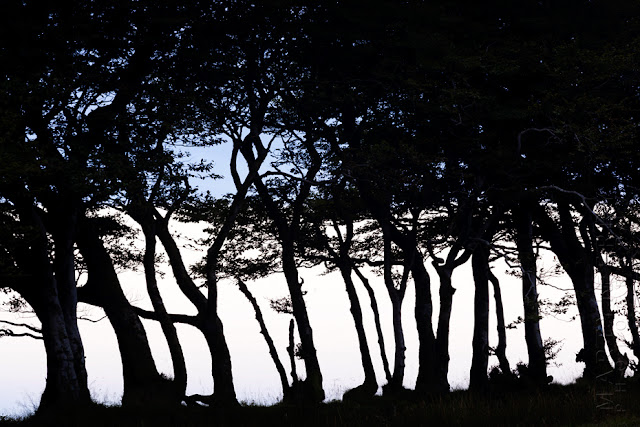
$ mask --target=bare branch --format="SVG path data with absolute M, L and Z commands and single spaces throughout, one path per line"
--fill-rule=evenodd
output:
M 22 327 L 28 329 L 33 332 L 38 333 L 42 333 L 41 329 L 28 324 L 22 323 L 17 323 L 9 321 L 4 320 L 0 320 L 0 323 L 16 327 Z

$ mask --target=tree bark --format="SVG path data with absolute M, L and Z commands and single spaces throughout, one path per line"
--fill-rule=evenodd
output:
M 362 311 L 356 289 L 351 276 L 352 270 L 349 259 L 343 260 L 339 268 L 343 279 L 350 304 L 350 311 L 352 315 L 356 329 L 361 359 L 365 377 L 363 385 L 369 390 L 373 390 L 370 396 L 373 396 L 377 390 L 377 382 L 366 335 L 363 322 Z
M 635 357 L 640 360 L 640 334 L 638 328 L 635 305 L 635 295 L 633 271 L 633 258 L 628 256 L 626 266 L 623 257 L 620 261 L 622 271 L 624 274 L 627 291 L 626 299 L 627 309 L 627 320 L 632 338 L 631 344 L 631 348 Z
M 599 375 L 613 371 L 606 355 L 605 344 L 601 320 L 594 287 L 594 268 L 593 255 L 588 248 L 583 247 L 577 236 L 574 223 L 572 219 L 568 203 L 560 202 L 558 206 L 560 217 L 560 227 L 550 218 L 542 206 L 537 205 L 535 219 L 544 238 L 550 242 L 553 251 L 572 281 L 574 287 L 581 324 L 584 346 L 581 359 L 585 364 L 584 377 L 594 379 Z
M 364 286 L 369 296 L 372 310 L 374 317 L 374 321 L 378 338 L 378 345 L 379 347 L 384 371 L 387 382 L 391 382 L 391 375 L 388 358 L 386 354 L 386 349 L 381 324 L 377 301 L 375 294 L 368 280 L 357 267 L 353 267 L 355 272 Z
M 302 354 L 307 374 L 306 383 L 309 394 L 308 398 L 314 401 L 319 402 L 325 398 L 322 382 L 322 375 L 313 339 L 313 334 L 304 300 L 294 255 L 293 241 L 288 239 L 282 242 L 282 256 L 283 270 L 288 286 L 292 303 L 293 312 L 298 328 L 301 344 Z
M 76 240 L 88 269 L 88 280 L 84 287 L 78 289 L 79 301 L 103 308 L 115 332 L 121 357 L 123 373 L 124 391 L 122 401 L 123 406 L 137 406 L 155 403 L 165 399 L 162 390 L 167 388 L 166 381 L 162 379 L 157 370 L 149 345 L 146 333 L 142 323 L 123 293 L 111 259 L 104 246 L 102 241 L 92 226 L 87 223 L 81 223 L 81 227 Z
M 496 303 L 497 330 L 498 334 L 498 344 L 495 351 L 497 357 L 499 361 L 500 370 L 505 374 L 510 374 L 511 370 L 509 362 L 506 356 L 506 349 L 507 345 L 506 334 L 506 329 L 504 317 L 504 311 L 499 280 L 488 267 L 488 277 L 493 286 L 495 303 Z
M 441 392 L 449 392 L 448 382 L 442 383 L 438 381 L 439 377 L 437 373 L 439 371 L 435 337 L 432 324 L 433 307 L 432 303 L 430 278 L 425 266 L 421 255 L 416 246 L 412 248 L 412 255 L 411 270 L 414 281 L 416 292 L 416 298 L 415 315 L 418 332 L 419 342 L 419 370 L 415 390 L 420 393 Z
M 284 396 L 286 396 L 290 388 L 284 367 L 279 357 L 272 338 L 267 328 L 260 308 L 256 300 L 251 293 L 246 285 L 242 280 L 238 280 L 237 282 L 240 289 L 254 309 L 255 315 L 260 327 L 260 331 L 264 338 L 268 348 L 269 353 L 279 375 Z
M 180 403 L 185 395 L 187 382 L 187 377 L 186 364 L 175 326 L 169 316 L 159 291 L 156 276 L 155 264 L 156 246 L 156 236 L 153 224 L 153 218 L 149 218 L 149 221 L 143 227 L 143 231 L 145 238 L 145 252 L 143 256 L 143 263 L 148 293 L 154 310 L 157 314 L 170 351 L 174 376 L 173 381 L 173 394 L 176 400 L 176 404 Z
M 436 270 L 439 277 L 440 285 L 439 290 L 440 302 L 435 349 L 437 360 L 436 383 L 445 391 L 450 391 L 450 386 L 448 380 L 448 374 L 450 358 L 449 351 L 449 343 L 450 323 L 452 308 L 453 297 L 455 290 L 452 285 L 452 274 L 453 270 L 451 268 L 436 266 Z
M 614 323 L 615 313 L 612 311 L 610 294 L 611 290 L 611 285 L 610 280 L 611 272 L 609 268 L 603 260 L 599 258 L 598 263 L 598 268 L 600 272 L 602 285 L 602 306 L 604 330 L 604 335 L 610 355 L 613 360 L 617 378 L 622 380 L 629 364 L 629 360 L 627 356 L 620 351 L 617 342 L 617 338 L 614 331 Z
M 522 277 L 522 290 L 524 314 L 525 342 L 526 340 L 529 361 L 528 372 L 534 382 L 538 384 L 547 384 L 546 359 L 541 334 L 539 321 L 540 317 L 537 288 L 537 278 L 536 256 L 533 250 L 533 234 L 531 213 L 523 207 L 516 212 L 516 242 Z
M 488 368 L 489 346 L 488 337 L 489 311 L 488 265 L 489 253 L 489 249 L 483 245 L 479 245 L 474 251 L 472 257 L 472 268 L 475 285 L 474 308 L 474 330 L 472 344 L 473 354 L 470 375 L 470 390 L 479 391 L 483 391 L 487 389 L 488 385 Z

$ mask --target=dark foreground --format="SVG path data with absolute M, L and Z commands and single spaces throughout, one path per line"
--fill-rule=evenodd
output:
M 505 391 L 477 394 L 464 391 L 453 392 L 448 395 L 419 400 L 408 394 L 399 399 L 377 397 L 367 402 L 355 403 L 335 402 L 312 406 L 275 405 L 270 407 L 256 406 L 211 409 L 202 407 L 152 408 L 134 410 L 96 405 L 95 407 L 62 414 L 49 414 L 45 416 L 33 416 L 20 420 L 0 419 L 0 426 L 109 426 L 229 426 L 233 427 L 244 426 L 405 426 L 409 425 L 458 426 L 590 426 L 640 426 L 640 386 L 634 382 L 623 386 L 609 387 L 588 385 L 550 386 L 540 391 Z

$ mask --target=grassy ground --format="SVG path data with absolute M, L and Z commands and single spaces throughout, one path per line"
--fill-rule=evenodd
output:
M 302 407 L 283 405 L 265 406 L 241 406 L 237 408 L 215 409 L 186 407 L 172 408 L 147 408 L 143 410 L 132 410 L 115 407 L 96 406 L 90 409 L 62 414 L 50 414 L 46 419 L 33 416 L 20 420 L 0 420 L 0 426 L 108 426 L 120 427 L 131 426 L 227 426 L 231 427 L 248 426 L 404 426 L 409 425 L 462 426 L 640 426 L 640 385 L 628 384 L 623 387 L 578 385 L 564 386 L 552 385 L 541 391 L 506 391 L 476 394 L 465 391 L 459 391 L 425 400 L 398 400 L 380 397 L 359 404 L 338 402 Z

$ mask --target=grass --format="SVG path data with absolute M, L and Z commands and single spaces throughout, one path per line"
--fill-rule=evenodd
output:
M 310 406 L 294 406 L 281 404 L 270 406 L 245 405 L 235 408 L 220 408 L 213 410 L 205 407 L 149 408 L 135 410 L 113 406 L 96 405 L 91 408 L 58 414 L 50 414 L 48 418 L 28 417 L 21 419 L 8 419 L 0 417 L 0 426 L 115 426 L 119 427 L 132 426 L 142 427 L 149 426 L 270 426 L 396 426 L 415 425 L 460 426 L 640 426 L 640 386 L 630 383 L 618 390 L 611 387 L 575 384 L 567 386 L 552 385 L 542 390 L 532 391 L 503 391 L 480 394 L 464 391 L 456 391 L 447 395 L 431 397 L 425 400 L 414 399 L 401 401 L 378 396 L 363 404 L 334 402 Z

